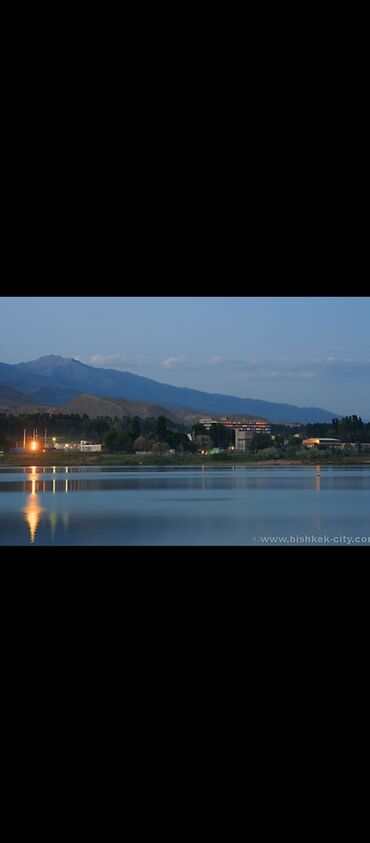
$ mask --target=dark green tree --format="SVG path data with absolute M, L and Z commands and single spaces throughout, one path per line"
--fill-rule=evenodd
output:
M 252 451 L 258 452 L 260 450 L 271 447 L 274 444 L 269 434 L 261 433 L 256 433 L 252 437 L 250 446 Z
M 213 448 L 213 444 L 212 440 L 210 436 L 206 434 L 203 435 L 200 435 L 196 437 L 195 444 L 197 445 L 197 449 L 199 450 L 203 450 L 207 451 Z
M 5 451 L 7 450 L 9 446 L 6 438 L 0 429 L 0 450 Z
M 212 424 L 208 432 L 211 439 L 215 447 L 226 448 L 230 445 L 234 444 L 235 438 L 235 431 L 232 429 L 226 427 L 219 423 L 215 423 L 217 424 Z
M 163 454 L 169 451 L 169 447 L 168 443 L 163 441 L 158 441 L 160 442 L 155 442 L 152 449 L 153 453 L 159 454 Z
M 152 442 L 143 436 L 139 436 L 134 442 L 133 444 L 133 448 L 134 452 L 139 451 L 147 451 L 151 450 L 152 444 Z
M 141 432 L 141 421 L 139 417 L 138 416 L 134 416 L 132 420 L 132 424 L 131 431 L 134 441 L 135 440 L 140 436 Z
M 156 433 L 157 437 L 161 440 L 166 440 L 168 434 L 167 425 L 167 421 L 166 417 L 162 415 L 157 418 Z
M 112 453 L 119 452 L 132 453 L 133 449 L 132 438 L 129 433 L 123 430 L 112 429 L 105 434 L 103 438 L 103 446 L 106 451 Z

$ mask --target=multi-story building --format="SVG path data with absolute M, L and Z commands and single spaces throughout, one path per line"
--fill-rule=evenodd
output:
M 216 419 L 209 417 L 200 418 L 198 422 L 208 429 L 214 424 L 221 424 L 225 427 L 230 428 L 249 431 L 253 434 L 259 432 L 270 433 L 271 429 L 270 423 L 268 420 L 254 416 L 244 416 L 236 418 L 223 417 Z
M 210 417 L 201 418 L 198 423 L 203 424 L 208 431 L 213 424 L 220 424 L 227 428 L 235 431 L 235 450 L 240 450 L 245 451 L 247 447 L 247 442 L 257 433 L 270 433 L 272 429 L 268 420 L 254 416 L 246 416 L 233 419 L 228 417 L 222 417 L 218 419 L 214 419 Z
M 242 431 L 250 431 L 252 434 L 261 432 L 270 434 L 271 430 L 270 422 L 268 420 L 254 416 L 245 416 L 234 419 L 227 417 L 222 417 L 219 423 L 223 424 L 224 426 Z

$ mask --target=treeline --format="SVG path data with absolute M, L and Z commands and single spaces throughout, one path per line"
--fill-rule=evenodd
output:
M 272 425 L 271 430 L 272 434 L 284 434 L 290 437 L 296 433 L 300 434 L 303 438 L 318 437 L 329 437 L 338 438 L 342 443 L 351 442 L 358 443 L 363 442 L 365 443 L 370 442 L 370 423 L 364 423 L 361 418 L 356 415 L 351 415 L 339 420 L 334 418 L 331 423 L 310 423 L 303 426 L 298 426 L 294 428 L 282 425 Z
M 87 414 L 38 414 L 10 415 L 0 412 L 0 449 L 5 451 L 23 442 L 23 432 L 25 428 L 29 437 L 36 428 L 41 441 L 46 429 L 48 437 L 67 438 L 76 441 L 84 440 L 102 443 L 107 452 L 124 452 L 131 453 L 135 450 L 150 451 L 171 449 L 180 452 L 195 452 L 203 448 L 207 450 L 214 447 L 226 450 L 234 444 L 235 436 L 234 431 L 219 424 L 212 425 L 209 430 L 199 423 L 193 426 L 193 443 L 186 436 L 187 427 L 178 423 L 173 423 L 164 416 L 143 419 L 136 417 L 113 418 L 105 416 L 91 419 Z M 275 440 L 263 433 L 257 434 L 249 444 L 249 450 L 257 452 L 270 447 L 288 448 L 293 456 L 293 450 L 300 448 L 300 440 L 311 437 L 336 437 L 343 443 L 353 443 L 357 444 L 370 442 L 370 423 L 364 423 L 360 417 L 352 415 L 339 420 L 334 418 L 331 424 L 317 423 L 294 427 L 283 425 L 271 424 L 271 432 Z M 294 438 L 294 434 L 299 434 L 299 440 Z
M 173 425 L 165 416 L 161 416 L 156 419 L 149 419 L 143 420 L 136 417 L 129 429 L 115 423 L 105 434 L 102 441 L 105 451 L 109 453 L 132 453 L 136 451 L 149 452 L 160 454 L 171 450 L 194 453 L 195 447 L 184 432 L 178 429 L 181 425 Z
M 45 414 L 9 415 L 0 413 L 0 434 L 13 445 L 18 441 L 22 441 L 24 428 L 29 436 L 36 428 L 41 439 L 46 429 L 48 437 L 64 437 L 74 439 L 95 439 L 101 442 L 101 437 L 110 427 L 114 420 L 104 417 L 90 419 L 86 414 L 82 415 L 76 414 L 65 415 L 61 413 L 57 414 Z
M 107 417 L 89 418 L 87 414 L 43 414 L 9 415 L 0 413 L 0 450 L 6 450 L 23 441 L 23 432 L 25 428 L 29 437 L 36 428 L 41 441 L 46 429 L 48 438 L 67 438 L 76 441 L 84 440 L 103 443 L 107 451 L 124 451 L 131 453 L 134 449 L 134 444 L 139 437 L 143 437 L 152 447 L 155 443 L 166 442 L 170 448 L 192 450 L 192 445 L 185 434 L 186 426 L 173 423 L 164 416 L 142 419 L 136 416 L 132 417 L 115 418 Z

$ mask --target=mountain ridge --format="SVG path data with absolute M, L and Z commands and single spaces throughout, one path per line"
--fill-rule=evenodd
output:
M 113 418 L 120 418 L 130 416 L 137 416 L 143 419 L 156 417 L 164 415 L 171 421 L 182 424 L 192 424 L 199 420 L 200 414 L 192 414 L 185 411 L 175 411 L 165 407 L 147 402 L 137 402 L 114 398 L 97 396 L 86 394 L 81 394 L 61 408 L 66 414 L 70 414 L 74 413 L 82 415 L 85 413 L 91 418 L 95 418 L 99 416 L 107 416 Z
M 90 366 L 73 358 L 64 358 L 59 355 L 48 355 L 29 362 L 14 364 L 0 363 L 0 383 L 10 386 L 37 401 L 42 394 L 43 402 L 63 406 L 68 394 L 72 400 L 82 394 L 92 395 L 97 397 L 156 404 L 174 410 L 178 409 L 210 415 L 252 415 L 264 417 L 272 422 L 285 423 L 331 422 L 332 418 L 341 418 L 341 415 L 318 407 L 305 407 L 250 398 L 241 398 L 220 393 L 209 393 L 188 388 L 177 387 L 127 372 Z M 53 389 L 54 399 L 58 397 L 58 391 L 63 390 L 63 401 L 60 393 L 60 404 L 47 400 Z
M 16 415 L 23 414 L 35 413 L 43 410 L 44 409 L 29 396 L 2 384 L 0 384 L 0 412 L 5 412 L 12 413 Z
M 153 418 L 163 415 L 172 422 L 183 425 L 190 425 L 199 421 L 201 413 L 193 414 L 184 410 L 174 411 L 156 404 L 128 401 L 121 399 L 84 394 L 80 394 L 61 406 L 36 403 L 28 396 L 0 384 L 0 413 L 19 415 L 45 414 L 52 415 L 59 413 L 67 415 L 77 414 L 81 415 L 85 414 L 92 418 L 103 416 L 114 418 L 132 417 L 137 416 L 142 419 Z

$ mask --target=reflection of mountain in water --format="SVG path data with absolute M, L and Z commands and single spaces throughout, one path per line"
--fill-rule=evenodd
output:
M 30 540 L 31 544 L 34 543 L 39 522 L 42 511 L 43 513 L 43 509 L 39 504 L 38 496 L 36 490 L 36 483 L 37 479 L 36 471 L 36 467 L 32 467 L 31 472 L 31 485 L 32 483 L 31 493 L 28 498 L 26 506 L 24 509 L 25 516 L 30 532 Z

